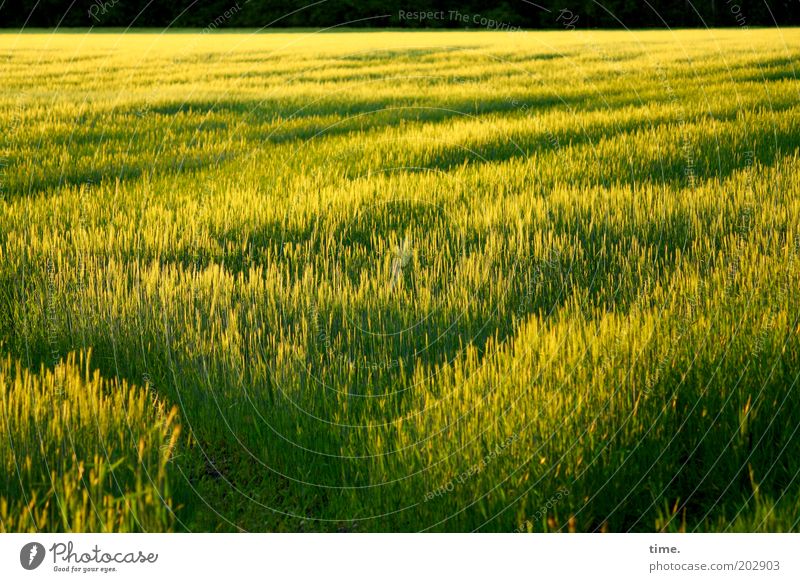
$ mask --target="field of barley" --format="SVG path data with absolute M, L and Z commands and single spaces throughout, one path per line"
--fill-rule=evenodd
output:
M 29 32 L 0 34 L 0 531 L 478 531 L 483 532 L 800 531 L 800 81 L 800 30 L 678 31 L 215 33 Z

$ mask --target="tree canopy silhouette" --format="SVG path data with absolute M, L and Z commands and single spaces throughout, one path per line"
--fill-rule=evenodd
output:
M 800 0 L 608 0 L 427 0 L 271 0 L 12 0 L 1 4 L 0 11 L 0 27 L 142 27 L 173 28 L 190 27 L 214 30 L 220 28 L 346 27 L 385 28 L 474 28 L 506 30 L 520 28 L 662 28 L 730 26 L 783 26 L 800 24 Z

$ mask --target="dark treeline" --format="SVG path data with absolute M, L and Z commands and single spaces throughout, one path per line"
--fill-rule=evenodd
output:
M 235 27 L 257 28 L 350 26 L 354 27 L 515 29 L 520 28 L 615 28 L 626 27 L 781 26 L 800 24 L 800 0 L 599 0 L 543 0 L 534 4 L 521 0 L 329 0 L 314 4 L 314 0 L 74 0 L 6 0 L 0 9 L 0 27 L 24 27 L 193 27 L 211 30 Z

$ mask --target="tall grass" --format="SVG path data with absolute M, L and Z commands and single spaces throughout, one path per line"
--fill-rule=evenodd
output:
M 52 370 L 43 369 L 35 375 L 8 358 L 0 365 L 0 405 L 4 438 L 0 450 L 3 466 L 3 491 L 0 497 L 0 526 L 4 532 L 43 531 L 99 532 L 161 531 L 171 529 L 175 522 L 171 497 L 169 464 L 180 435 L 176 409 L 154 400 L 144 389 L 129 386 L 125 381 L 103 379 L 97 371 L 90 372 L 90 357 L 72 354 Z
M 57 494 L 68 506 L 127 507 L 119 518 L 94 518 L 88 509 L 60 512 L 42 452 L 8 492 L 5 529 L 101 529 L 456 531 L 798 530 L 800 411 L 797 406 L 800 257 L 800 86 L 792 73 L 800 48 L 797 30 L 615 33 L 399 33 L 309 35 L 89 35 L 76 49 L 65 36 L 0 36 L 0 48 L 12 53 L 3 76 L 8 132 L 0 218 L 0 348 L 16 362 L 15 383 L 55 385 L 67 353 L 92 349 L 91 372 L 71 372 L 76 396 L 70 419 L 110 405 L 106 426 L 118 455 L 95 463 L 103 433 L 85 437 L 73 456 L 57 456 L 73 488 Z M 16 395 L 20 431 L 31 431 L 47 390 L 28 413 Z M 130 465 L 141 447 L 119 428 L 132 423 L 144 442 L 145 472 Z M 178 408 L 184 438 L 163 426 L 171 405 Z M 113 402 L 127 402 L 134 393 L 141 413 L 132 417 Z M 121 459 L 128 475 L 116 484 L 110 468 Z M 26 518 L 20 513 L 35 493 L 38 512 Z M 165 445 L 177 455 L 170 464 L 158 451 Z M 55 432 L 41 446 L 63 446 Z

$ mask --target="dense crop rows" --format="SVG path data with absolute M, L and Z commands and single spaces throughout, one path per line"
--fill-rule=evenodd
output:
M 797 30 L 625 33 L 375 33 L 232 35 L 2 35 L 3 198 L 0 202 L 0 335 L 3 430 L 0 516 L 4 529 L 457 531 L 796 530 L 800 527 L 800 408 L 797 403 L 800 362 L 800 85 L 794 75 L 800 47 Z M 19 516 L 25 505 L 36 524 Z
M 88 373 L 89 359 L 79 362 L 69 357 L 54 370 L 35 375 L 5 360 L 0 368 L 2 420 L 3 497 L 0 501 L 0 525 L 3 531 L 65 530 L 70 531 L 149 531 L 171 528 L 175 520 L 169 508 L 172 503 L 167 478 L 168 464 L 179 439 L 180 429 L 176 422 L 177 408 L 168 412 L 141 389 L 130 388 L 124 381 L 102 380 L 98 372 Z

